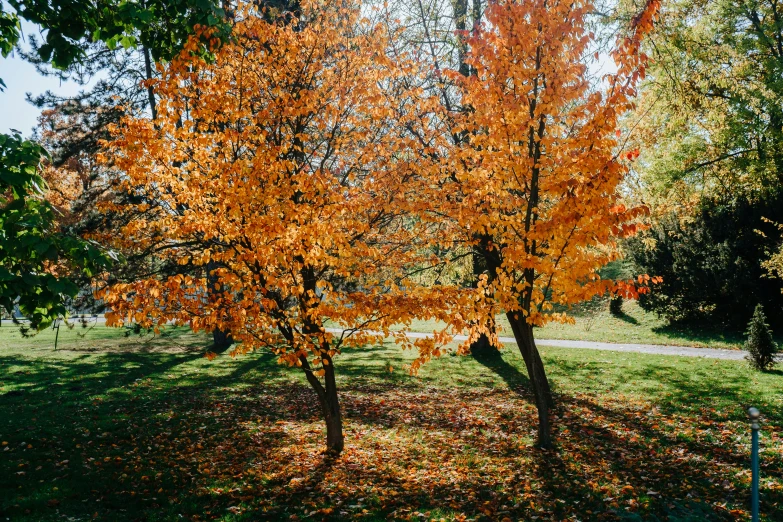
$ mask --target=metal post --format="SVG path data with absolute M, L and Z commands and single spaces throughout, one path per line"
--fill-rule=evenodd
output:
M 759 422 L 760 413 L 758 409 L 752 407 L 747 411 L 751 421 L 752 451 L 751 457 L 752 479 L 751 504 L 751 513 L 753 522 L 759 522 L 759 431 L 760 427 Z
M 53 329 L 56 329 L 56 334 L 54 346 L 54 350 L 56 351 L 59 334 L 60 324 L 60 318 L 56 319 L 55 320 L 53 324 Z

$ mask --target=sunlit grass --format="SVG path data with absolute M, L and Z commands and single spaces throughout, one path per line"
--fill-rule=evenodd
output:
M 783 498 L 783 448 L 778 434 L 783 426 L 783 376 L 779 373 L 756 373 L 742 362 L 541 347 L 557 399 L 554 426 L 558 450 L 546 454 L 535 448 L 535 415 L 521 358 L 511 345 L 500 359 L 478 361 L 468 357 L 445 356 L 428 364 L 414 377 L 403 370 L 415 355 L 390 344 L 346 351 L 335 359 L 348 448 L 337 461 L 323 459 L 323 427 L 315 397 L 298 370 L 278 366 L 271 355 L 259 353 L 233 358 L 224 353 L 211 362 L 203 357 L 210 338 L 178 328 L 161 336 L 125 337 L 122 331 L 98 327 L 79 337 L 76 330 L 61 331 L 58 351 L 54 351 L 52 331 L 24 340 L 12 328 L 0 328 L 0 516 L 15 520 L 166 520 L 353 519 L 480 520 L 577 519 L 634 520 L 726 520 L 747 515 L 749 431 L 744 409 L 753 404 L 764 412 L 762 506 L 768 520 L 778 520 Z

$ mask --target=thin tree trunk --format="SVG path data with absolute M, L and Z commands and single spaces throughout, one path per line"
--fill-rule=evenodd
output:
M 482 334 L 479 338 L 470 345 L 471 355 L 475 358 L 483 359 L 500 357 L 500 351 L 490 343 L 489 339 L 486 335 Z
M 541 358 L 535 343 L 532 327 L 523 319 L 515 318 L 513 313 L 508 313 L 507 316 L 522 356 L 524 360 L 533 390 L 539 417 L 538 436 L 538 445 L 546 450 L 552 447 L 552 441 L 549 420 L 549 411 L 553 404 L 553 400 L 549 384 Z
M 500 358 L 500 351 L 491 344 L 487 335 L 482 334 L 479 338 L 470 345 L 471 355 L 476 358 Z M 478 280 L 479 276 L 488 271 L 487 266 L 486 252 L 481 245 L 477 245 L 472 256 L 472 266 L 474 278 L 473 288 L 477 288 Z M 493 321 L 488 325 L 490 330 L 494 330 L 495 326 Z
M 323 359 L 329 363 L 324 366 L 325 374 L 325 380 L 324 384 L 314 375 L 306 357 L 299 358 L 308 381 L 318 396 L 327 430 L 326 453 L 333 455 L 339 455 L 344 448 L 344 439 L 341 414 L 337 391 L 333 362 L 327 354 Z
M 212 303 L 218 298 L 220 293 L 218 277 L 213 273 L 219 266 L 213 261 L 209 261 L 207 265 L 207 286 L 208 298 Z M 213 348 L 217 350 L 223 350 L 229 347 L 233 344 L 233 337 L 229 331 L 214 328 L 212 333 L 213 337 Z
M 467 27 L 468 0 L 454 0 L 453 4 L 455 21 L 455 27 L 457 32 L 458 46 L 459 73 L 466 77 L 470 75 L 470 66 L 466 63 L 467 51 L 467 37 L 466 33 Z
M 472 32 L 474 36 L 476 35 L 481 23 L 482 11 L 482 0 L 473 0 L 473 4 L 472 6 L 473 10 L 472 14 L 473 18 L 473 23 Z M 475 74 L 475 71 L 472 72 Z
M 473 288 L 477 288 L 480 276 L 485 273 L 490 278 L 494 278 L 497 269 L 496 260 L 490 259 L 490 253 L 485 245 L 485 241 L 481 241 L 478 245 L 474 246 L 474 250 L 472 256 Z M 501 358 L 500 352 L 496 347 L 491 344 L 487 335 L 482 334 L 479 338 L 470 345 L 471 355 L 476 358 Z M 490 331 L 494 332 L 496 327 L 494 317 L 489 319 L 487 326 Z
M 459 73 L 463 76 L 467 77 L 476 72 L 466 63 L 468 48 L 467 42 L 468 34 L 468 0 L 454 0 L 453 4 L 458 43 Z M 479 338 L 470 345 L 471 356 L 478 358 L 500 358 L 500 351 L 491 344 L 487 335 L 482 334 Z M 472 270 L 474 278 L 474 289 L 477 285 L 479 276 L 487 272 L 487 261 L 488 253 L 483 244 L 475 245 L 472 257 Z M 481 9 L 481 0 L 473 0 L 473 25 L 471 29 L 474 33 L 480 23 Z M 460 141 L 467 142 L 469 135 L 464 133 L 460 135 Z M 494 331 L 494 317 L 489 327 Z M 488 275 L 493 278 L 494 273 Z M 463 106 L 463 110 L 468 108 Z
M 225 349 L 229 347 L 233 344 L 233 337 L 230 332 L 215 328 L 212 333 L 213 335 L 213 348 L 220 350 Z
M 322 405 L 327 429 L 327 452 L 337 455 L 341 453 L 344 447 L 344 439 L 341 414 L 337 391 L 334 367 L 330 358 L 324 358 L 330 362 L 325 368 L 325 403 Z
M 151 112 L 152 119 L 157 120 L 157 112 L 156 101 L 153 87 L 150 84 L 147 88 L 148 100 Z M 145 66 L 146 79 L 150 81 L 153 77 L 152 72 L 152 63 L 149 50 L 145 45 L 143 51 Z

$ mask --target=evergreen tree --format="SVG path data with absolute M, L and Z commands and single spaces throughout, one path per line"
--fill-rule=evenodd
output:
M 775 363 L 775 356 L 778 352 L 778 348 L 772 337 L 772 333 L 766 321 L 763 307 L 760 303 L 756 307 L 747 331 L 748 338 L 743 348 L 748 352 L 747 359 L 754 368 L 763 371 L 771 370 Z

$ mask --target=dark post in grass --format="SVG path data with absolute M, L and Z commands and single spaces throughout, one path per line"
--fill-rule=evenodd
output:
M 752 407 L 747 411 L 751 421 L 752 449 L 751 459 L 752 477 L 751 506 L 752 522 L 759 522 L 759 437 L 758 433 L 760 428 L 759 422 L 760 413 L 758 409 Z
M 53 325 L 53 329 L 57 330 L 56 331 L 56 334 L 54 346 L 54 349 L 56 352 L 58 339 L 59 335 L 60 325 L 61 320 L 58 318 L 54 321 Z

